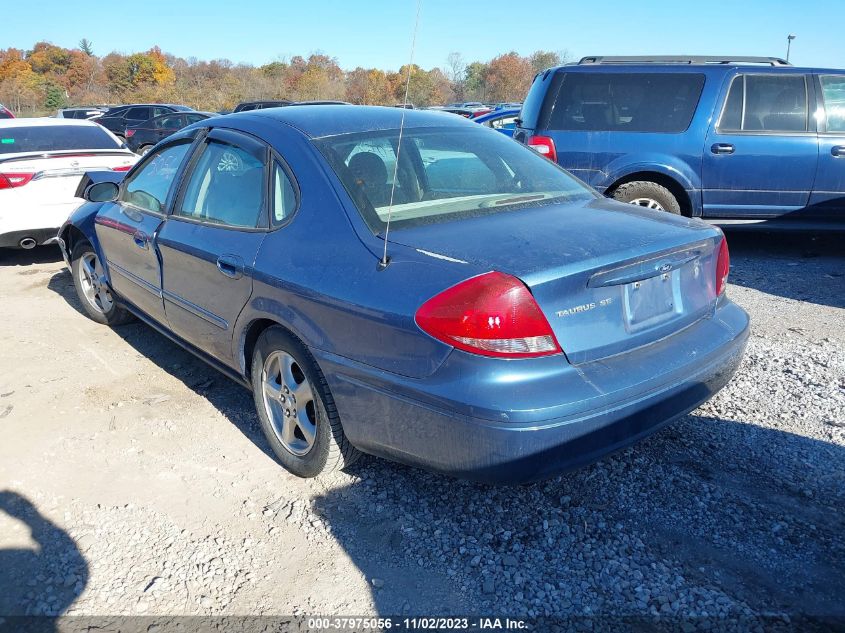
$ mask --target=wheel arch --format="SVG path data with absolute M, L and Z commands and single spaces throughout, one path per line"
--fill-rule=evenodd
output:
M 251 385 L 251 367 L 257 341 L 263 332 L 272 327 L 280 327 L 297 340 L 308 350 L 308 344 L 291 328 L 277 319 L 264 316 L 259 316 L 248 322 L 243 328 L 238 338 L 237 349 L 237 358 L 242 374 Z

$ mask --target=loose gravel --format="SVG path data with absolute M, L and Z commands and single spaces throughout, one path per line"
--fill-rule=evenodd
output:
M 304 481 L 288 476 L 271 461 L 252 412 L 248 394 L 140 324 L 109 331 L 79 315 L 68 275 L 50 255 L 15 255 L 0 263 L 0 368 L 0 532 L 0 614 L 168 615 L 173 614 L 496 614 L 531 618 L 568 615 L 681 616 L 688 619 L 767 616 L 790 618 L 803 613 L 845 616 L 845 257 L 836 238 L 731 236 L 733 266 L 729 294 L 752 314 L 753 332 L 744 361 L 734 380 L 714 399 L 648 440 L 584 469 L 529 486 L 496 487 L 455 480 L 371 458 L 330 479 Z

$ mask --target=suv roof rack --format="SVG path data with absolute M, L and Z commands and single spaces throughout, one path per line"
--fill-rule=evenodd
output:
M 588 56 L 581 59 L 578 63 L 579 65 L 598 64 L 636 64 L 640 63 L 691 64 L 732 64 L 737 63 L 760 64 L 774 66 L 792 66 L 789 62 L 780 58 L 755 56 Z

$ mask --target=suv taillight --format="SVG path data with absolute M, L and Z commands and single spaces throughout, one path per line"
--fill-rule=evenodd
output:
M 540 154 L 552 161 L 557 162 L 556 148 L 552 138 L 544 136 L 530 136 L 525 144 Z
M 134 129 L 126 129 L 125 132 L 125 138 L 130 138 L 135 135 L 136 130 Z
M 528 289 L 518 278 L 498 272 L 490 272 L 464 281 L 444 291 L 425 302 L 417 311 L 415 321 L 421 329 L 438 340 L 465 351 L 486 356 L 505 358 L 518 358 L 535 357 L 561 353 L 561 349 L 546 318 Z
M 723 235 L 719 248 L 716 266 L 716 291 L 717 297 L 725 292 L 730 266 L 730 258 L 728 246 L 726 238 Z
M 33 173 L 0 173 L 0 190 L 5 189 L 21 187 L 29 183 L 33 178 L 35 174 Z

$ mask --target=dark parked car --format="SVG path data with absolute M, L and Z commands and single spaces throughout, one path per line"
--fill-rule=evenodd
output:
M 722 231 L 699 221 L 607 200 L 538 154 L 479 124 L 431 112 L 373 107 L 290 107 L 212 118 L 179 131 L 149 152 L 118 186 L 89 173 L 86 200 L 60 231 L 60 242 L 84 309 L 97 322 L 117 325 L 135 315 L 252 391 L 260 423 L 280 463 L 299 476 L 313 476 L 348 464 L 362 451 L 460 476 L 496 481 L 525 481 L 581 465 L 634 442 L 701 404 L 731 379 L 748 337 L 748 315 L 727 298 L 728 250 Z M 396 151 L 403 116 L 405 123 L 401 152 Z
M 101 116 L 92 119 L 109 130 L 121 139 L 125 140 L 125 130 L 136 126 L 154 117 L 173 112 L 189 112 L 193 110 L 187 106 L 168 104 L 135 104 L 127 106 L 121 106 L 110 109 Z
M 125 130 L 126 145 L 134 152 L 143 155 L 157 143 L 163 139 L 186 126 L 206 119 L 217 114 L 206 112 L 175 112 L 157 116 L 142 123 L 136 127 L 130 127 Z
M 281 107 L 291 105 L 292 102 L 287 100 L 267 100 L 263 101 L 240 102 L 233 110 L 234 113 L 268 108 Z
M 521 122 L 513 138 L 532 146 L 602 192 L 619 200 L 703 219 L 722 224 L 763 222 L 791 226 L 845 223 L 845 71 L 794 67 L 777 58 L 711 57 L 587 57 L 578 63 L 547 70 L 537 75 L 522 107 Z

